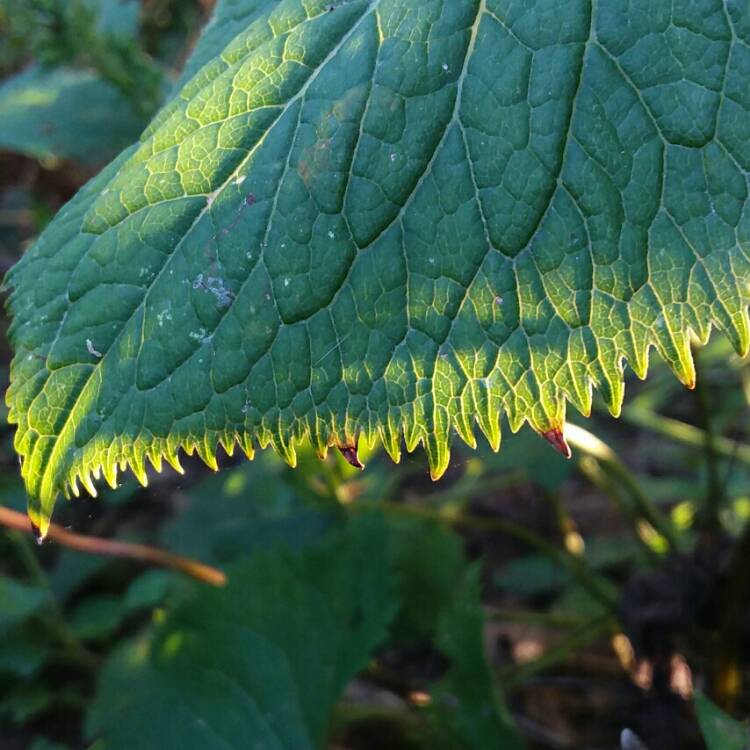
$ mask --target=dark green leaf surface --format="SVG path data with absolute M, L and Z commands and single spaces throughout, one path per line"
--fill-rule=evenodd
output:
M 698 718 L 708 750 L 747 750 L 750 745 L 750 733 L 741 723 L 733 719 L 717 707 L 703 693 L 697 693 L 695 699 L 695 705 Z
M 39 609 L 45 604 L 49 602 L 49 592 L 39 587 L 26 585 L 5 576 L 0 576 L 0 601 L 3 605 L 0 609 L 0 635 L 4 634 L 7 630 L 20 623 Z
M 366 517 L 351 523 L 346 532 L 297 557 L 283 550 L 262 554 L 229 569 L 229 584 L 224 590 L 203 590 L 168 619 L 148 651 L 141 646 L 125 650 L 107 665 L 90 720 L 89 733 L 103 736 L 107 750 L 160 747 L 164 750 L 244 750 L 255 747 L 271 750 L 310 750 L 322 746 L 330 711 L 350 678 L 364 666 L 371 652 L 384 637 L 394 610 L 385 526 L 381 519 Z
M 219 19 L 199 47 L 195 74 L 154 121 L 140 142 L 70 202 L 9 277 L 15 356 L 8 400 L 34 521 L 43 535 L 56 496 L 103 475 L 112 484 L 126 465 L 145 480 L 145 460 L 179 466 L 178 451 L 196 451 L 214 466 L 216 445 L 272 446 L 293 464 L 296 444 L 309 437 L 319 450 L 380 438 L 393 457 L 424 443 L 435 478 L 446 469 L 453 432 L 473 445 L 476 425 L 497 447 L 501 414 L 515 431 L 526 421 L 542 434 L 562 428 L 567 401 L 586 414 L 597 386 L 616 415 L 622 403 L 624 362 L 643 377 L 653 346 L 688 386 L 695 382 L 689 336 L 706 340 L 713 325 L 724 330 L 740 353 L 748 350 L 750 113 L 750 5 L 744 0 L 568 0 L 290 0 L 238 2 L 221 4 Z
M 94 73 L 88 71 L 62 68 L 51 70 L 32 67 L 5 81 L 0 87 L 0 148 L 16 151 L 40 158 L 69 158 L 92 164 L 103 164 L 135 139 L 143 128 L 144 123 L 124 96 Z
M 480 597 L 478 569 L 476 567 L 466 575 L 462 585 L 450 606 L 440 616 L 437 637 L 437 646 L 450 661 L 450 669 L 433 693 L 434 703 L 433 717 L 443 730 L 441 747 L 468 750 L 485 750 L 491 748 L 506 750 L 519 750 L 524 747 L 493 681 L 493 676 L 485 657 L 484 626 L 485 619 Z

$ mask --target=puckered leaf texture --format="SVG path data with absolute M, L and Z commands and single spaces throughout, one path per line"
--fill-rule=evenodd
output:
M 447 468 L 452 432 L 473 445 L 476 424 L 496 447 L 501 414 L 515 431 L 525 420 L 542 433 L 561 427 L 567 401 L 586 414 L 597 386 L 615 414 L 622 402 L 624 362 L 643 377 L 652 345 L 688 386 L 695 381 L 689 337 L 707 338 L 713 325 L 725 331 L 739 352 L 747 351 L 750 268 L 750 4 L 743 0 L 282 0 L 221 2 L 186 82 L 139 141 L 72 199 L 8 277 L 15 357 L 8 399 L 34 522 L 43 534 L 56 495 L 101 474 L 114 485 L 118 468 L 129 466 L 142 478 L 146 459 L 179 466 L 178 450 L 197 451 L 212 466 L 217 445 L 272 446 L 293 463 L 296 443 L 309 437 L 319 449 L 380 438 L 393 457 L 423 442 L 435 477 Z

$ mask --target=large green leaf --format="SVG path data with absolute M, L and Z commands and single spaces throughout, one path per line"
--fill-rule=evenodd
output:
M 56 496 L 102 474 L 112 485 L 125 465 L 145 480 L 145 460 L 178 466 L 178 450 L 197 451 L 214 466 L 216 445 L 271 446 L 293 463 L 296 443 L 310 437 L 319 450 L 379 438 L 397 460 L 402 435 L 409 451 L 424 443 L 435 478 L 447 468 L 452 431 L 473 445 L 475 423 L 497 447 L 501 414 L 515 431 L 525 421 L 565 449 L 560 433 L 567 401 L 588 414 L 595 385 L 616 415 L 622 402 L 624 361 L 643 377 L 653 345 L 687 386 L 695 382 L 689 336 L 706 340 L 713 325 L 724 330 L 740 353 L 749 340 L 750 5 L 744 0 L 535 0 L 286 0 L 237 2 L 221 5 L 223 24 L 200 49 L 201 68 L 156 118 L 140 142 L 73 199 L 8 277 L 15 354 L 8 400 L 34 521 L 43 535 Z M 238 34 L 222 50 L 227 32 Z
M 297 557 L 281 549 L 260 554 L 229 569 L 229 585 L 221 591 L 205 589 L 169 617 L 148 649 L 139 644 L 116 655 L 105 667 L 89 722 L 89 733 L 103 736 L 107 750 L 146 748 L 220 750 L 255 748 L 307 750 L 322 746 L 331 709 L 351 677 L 365 665 L 373 648 L 384 638 L 394 609 L 392 572 L 388 563 L 386 525 L 378 517 L 365 517 L 352 522 L 346 531 Z

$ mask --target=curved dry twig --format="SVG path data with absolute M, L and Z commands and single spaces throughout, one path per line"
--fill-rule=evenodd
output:
M 66 547 L 87 553 L 135 560 L 148 564 L 166 568 L 182 573 L 202 582 L 221 587 L 226 584 L 226 576 L 221 570 L 194 560 L 176 555 L 148 545 L 111 540 L 93 536 L 86 536 L 72 532 L 56 524 L 51 524 L 46 538 Z M 28 518 L 25 514 L 0 506 L 0 525 L 31 534 L 33 531 Z

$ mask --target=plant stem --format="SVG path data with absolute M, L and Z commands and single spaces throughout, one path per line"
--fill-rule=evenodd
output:
M 592 457 L 587 455 L 579 460 L 578 465 L 581 472 L 592 484 L 597 487 L 611 499 L 619 513 L 629 522 L 635 537 L 649 561 L 653 564 L 658 564 L 661 556 L 655 551 L 652 545 L 648 543 L 639 527 L 637 514 L 628 502 L 623 498 L 621 489 L 603 469 L 600 463 Z
M 521 623 L 525 624 L 546 626 L 551 628 L 568 629 L 579 627 L 589 622 L 588 618 L 560 612 L 549 612 L 533 610 L 519 610 L 494 607 L 485 607 L 488 619 L 504 622 Z
M 500 671 L 500 681 L 506 690 L 523 683 L 540 672 L 564 662 L 583 646 L 616 629 L 616 623 L 610 615 L 602 615 L 587 622 L 578 628 L 547 650 L 537 659 L 523 664 L 510 666 Z
M 191 559 L 178 556 L 163 550 L 145 545 L 129 543 L 82 535 L 71 532 L 56 524 L 51 524 L 46 538 L 71 549 L 98 555 L 124 558 L 162 567 L 177 571 L 203 582 L 216 586 L 223 586 L 226 582 L 226 576 L 222 571 Z M 27 517 L 22 513 L 0 506 L 0 526 L 31 534 L 32 531 Z
M 66 658 L 87 669 L 96 669 L 99 665 L 99 657 L 84 646 L 69 627 L 65 619 L 64 613 L 52 590 L 47 576 L 32 548 L 28 537 L 12 528 L 8 533 L 19 554 L 19 558 L 32 582 L 48 592 L 50 616 L 41 619 L 42 625 L 55 640 L 63 647 Z
M 706 435 L 702 429 L 671 418 L 665 417 L 643 408 L 624 408 L 623 413 L 623 418 L 633 424 L 669 438 L 677 442 L 699 448 L 706 446 Z M 740 443 L 720 435 L 716 435 L 713 439 L 713 449 L 720 455 L 735 459 L 750 465 L 750 445 Z
M 671 551 L 676 551 L 678 547 L 677 537 L 672 526 L 642 489 L 632 473 L 609 446 L 591 433 L 577 425 L 567 424 L 565 429 L 568 442 L 573 446 L 596 459 L 607 474 L 620 484 L 630 497 L 638 514 L 647 521 L 666 541 Z

